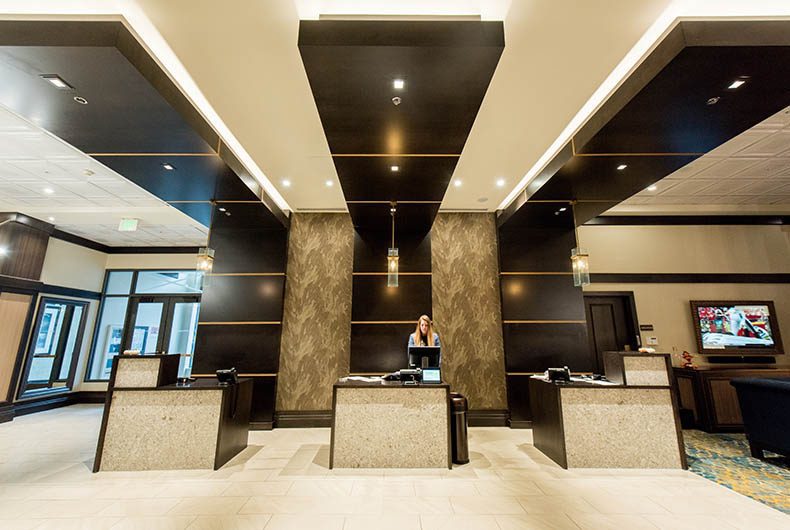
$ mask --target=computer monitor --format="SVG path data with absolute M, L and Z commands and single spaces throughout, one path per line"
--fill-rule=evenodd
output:
M 424 368 L 428 367 L 437 368 L 441 366 L 441 354 L 440 356 L 441 348 L 438 346 L 409 346 L 408 351 L 408 359 L 410 367 L 419 368 Z

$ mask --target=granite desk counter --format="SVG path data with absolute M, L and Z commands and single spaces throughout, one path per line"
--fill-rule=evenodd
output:
M 426 384 L 408 385 L 397 382 L 370 383 L 353 381 L 335 383 L 333 390 L 333 419 L 330 449 L 330 468 L 451 468 L 449 384 Z
M 686 468 L 686 460 L 675 397 L 670 386 L 626 385 L 611 384 L 607 385 L 580 382 L 554 383 L 538 378 L 530 378 L 529 393 L 533 411 L 533 440 L 536 447 L 564 468 Z
M 174 355 L 158 356 L 119 356 L 115 358 L 107 397 L 93 471 L 117 471 L 195 469 L 218 469 L 247 446 L 252 385 L 252 380 L 242 379 L 235 385 L 222 386 L 215 380 L 201 379 L 186 385 L 175 384 L 179 356 Z

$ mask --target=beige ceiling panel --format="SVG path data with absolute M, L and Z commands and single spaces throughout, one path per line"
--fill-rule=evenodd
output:
M 728 158 L 719 161 L 715 164 L 693 176 L 694 179 L 701 178 L 701 179 L 714 178 L 730 178 L 738 173 L 755 165 L 762 160 L 758 158 Z

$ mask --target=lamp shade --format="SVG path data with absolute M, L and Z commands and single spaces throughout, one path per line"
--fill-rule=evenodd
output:
M 589 256 L 585 248 L 576 247 L 571 250 L 571 256 L 574 284 L 574 286 L 578 287 L 590 284 L 589 263 Z

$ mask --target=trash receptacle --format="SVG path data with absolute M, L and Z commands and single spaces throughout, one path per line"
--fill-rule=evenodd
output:
M 469 463 L 467 420 L 468 401 L 465 397 L 457 393 L 450 393 L 451 407 L 451 415 L 452 461 L 456 464 L 465 464 Z

